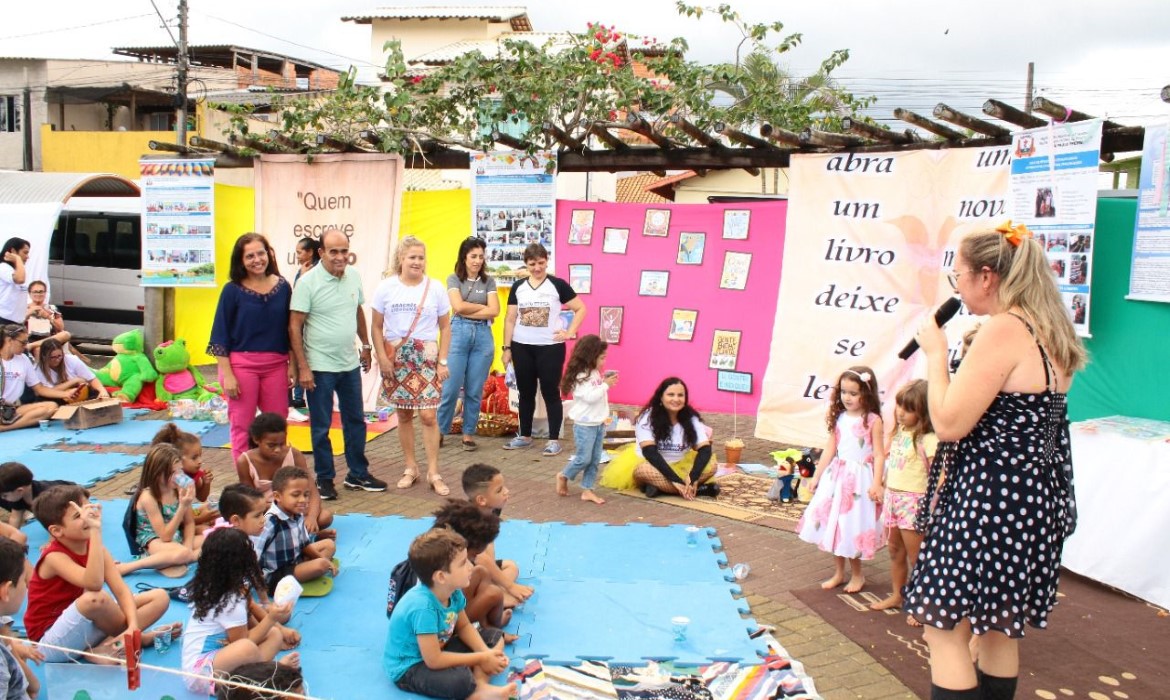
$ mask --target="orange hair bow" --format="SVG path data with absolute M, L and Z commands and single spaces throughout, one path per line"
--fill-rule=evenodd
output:
M 1033 233 L 1023 224 L 1018 224 L 1013 226 L 1011 220 L 1008 220 L 996 228 L 997 232 L 1001 233 L 1012 246 L 1018 248 L 1024 239 L 1033 237 Z

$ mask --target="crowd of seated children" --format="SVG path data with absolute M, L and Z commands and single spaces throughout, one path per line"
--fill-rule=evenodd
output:
M 470 584 L 474 565 L 468 557 L 466 540 L 446 528 L 434 528 L 416 538 L 409 548 L 409 560 L 421 583 L 408 590 L 399 600 L 391 617 L 383 658 L 383 667 L 390 680 L 403 690 L 431 697 L 474 700 L 507 699 L 516 691 L 516 683 L 492 687 L 490 678 L 506 669 L 509 661 L 503 650 L 504 640 L 501 630 L 489 628 L 482 634 L 467 618 L 464 591 Z
M 256 553 L 262 569 L 268 594 L 272 595 L 276 585 L 284 576 L 292 575 L 302 583 L 320 578 L 328 573 L 336 575 L 337 569 L 332 559 L 336 551 L 336 544 L 331 538 L 314 541 L 306 528 L 305 517 L 313 488 L 313 480 L 305 469 L 291 466 L 279 468 L 273 478 L 273 502 L 267 513 L 266 523 L 260 535 L 254 539 Z

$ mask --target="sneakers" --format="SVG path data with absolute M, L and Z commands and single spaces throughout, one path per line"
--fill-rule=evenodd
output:
M 318 487 L 321 499 L 324 501 L 338 500 L 338 493 L 331 480 L 327 481 L 322 480 L 318 482 Z
M 353 490 L 362 490 L 370 492 L 382 492 L 386 490 L 387 486 L 386 482 L 369 475 L 360 478 L 349 474 L 343 481 L 343 486 L 348 489 Z
M 696 491 L 696 495 L 715 498 L 720 494 L 721 490 L 720 486 L 715 483 L 708 482 L 699 486 Z
M 558 441 L 551 441 L 550 440 L 542 452 L 542 456 L 547 457 L 557 456 L 563 451 Z
M 647 498 L 656 498 L 662 494 L 662 491 L 656 487 L 650 484 L 643 484 L 642 491 Z
M 510 441 L 502 446 L 503 449 L 508 450 L 515 450 L 524 449 L 533 446 L 533 439 L 529 437 L 516 436 Z

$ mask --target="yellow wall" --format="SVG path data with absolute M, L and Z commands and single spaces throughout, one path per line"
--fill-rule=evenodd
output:
M 215 190 L 216 270 L 216 288 L 176 290 L 175 332 L 177 337 L 186 339 L 194 364 L 209 364 L 215 362 L 205 351 L 221 287 L 228 279 L 231 249 L 238 235 L 254 229 L 254 188 L 216 184 Z M 414 235 L 427 245 L 428 275 L 442 283 L 453 270 L 460 242 L 471 232 L 471 207 L 469 190 L 404 192 L 400 222 L 400 236 Z M 502 312 L 493 327 L 498 346 L 502 345 L 503 316 Z M 507 293 L 505 288 L 501 293 L 501 309 L 506 309 Z
M 147 142 L 154 140 L 174 143 L 175 137 L 174 132 L 134 131 L 95 132 L 75 131 L 53 131 L 48 124 L 41 126 L 42 169 L 46 172 L 94 172 L 111 173 L 135 180 L 140 177 L 139 160 L 143 155 L 158 153 L 150 150 Z

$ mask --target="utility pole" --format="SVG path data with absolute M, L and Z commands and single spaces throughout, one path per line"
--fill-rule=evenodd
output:
M 144 336 L 147 352 L 166 340 L 173 339 L 175 335 L 175 291 L 173 287 L 147 287 L 145 291 Z M 187 134 L 188 106 L 187 92 L 189 63 L 187 33 L 188 25 L 187 0 L 179 0 L 178 12 L 179 34 L 176 62 L 176 74 L 177 140 L 182 146 L 187 146 Z
M 1029 62 L 1027 68 L 1026 90 L 1024 111 L 1029 114 L 1033 113 L 1032 107 L 1034 83 L 1034 62 Z

